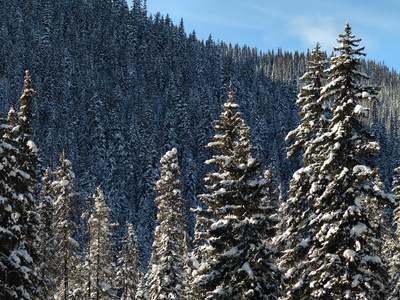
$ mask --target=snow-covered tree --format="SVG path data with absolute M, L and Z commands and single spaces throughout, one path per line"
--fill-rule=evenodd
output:
M 389 296 L 390 300 L 400 300 L 400 248 L 399 244 L 400 234 L 400 207 L 397 201 L 397 206 L 393 213 L 393 225 L 395 226 L 396 230 L 393 236 L 393 241 L 390 246 L 392 253 L 392 257 L 390 261 L 391 273 L 392 289 Z M 397 174 L 396 178 L 393 181 L 393 187 L 392 192 L 393 190 L 398 202 L 400 195 L 400 166 L 394 170 Z
M 289 186 L 289 197 L 287 201 L 281 204 L 281 230 L 283 231 L 276 241 L 277 245 L 285 250 L 280 260 L 280 265 L 284 268 L 296 268 L 292 272 L 297 276 L 303 276 L 307 269 L 306 265 L 300 263 L 307 252 L 309 245 L 302 240 L 309 235 L 310 223 L 315 215 L 314 210 L 313 202 L 319 190 L 316 185 L 316 178 L 315 174 L 319 166 L 319 151 L 321 150 L 315 142 L 326 130 L 328 124 L 325 113 L 327 109 L 321 105 L 318 101 L 324 82 L 324 67 L 327 62 L 323 58 L 323 54 L 320 50 L 319 42 L 311 54 L 311 59 L 308 63 L 307 68 L 307 72 L 300 78 L 300 82 L 304 83 L 299 92 L 296 103 L 301 109 L 300 114 L 302 118 L 301 122 L 296 129 L 288 133 L 286 140 L 289 141 L 295 139 L 294 143 L 288 147 L 287 157 L 292 158 L 301 151 L 303 167 L 295 172 Z M 291 285 L 292 280 L 290 278 L 287 285 Z
M 60 164 L 54 172 L 51 172 L 53 178 L 48 189 L 48 195 L 53 198 L 54 220 L 53 226 L 54 234 L 54 238 L 56 241 L 56 255 L 53 259 L 53 268 L 56 267 L 56 273 L 54 278 L 56 282 L 57 288 L 55 295 L 55 299 L 71 299 L 75 287 L 74 286 L 77 275 L 75 269 L 80 260 L 78 253 L 79 248 L 79 244 L 74 238 L 77 233 L 78 228 L 75 222 L 75 214 L 74 210 L 75 198 L 78 197 L 74 183 L 75 177 L 70 160 L 66 159 L 64 150 L 59 159 Z
M 122 243 L 122 248 L 118 256 L 118 267 L 117 276 L 119 284 L 119 288 L 122 289 L 122 293 L 121 300 L 132 300 L 136 299 L 136 294 L 143 279 L 143 276 L 141 268 L 140 254 L 138 250 L 137 241 L 134 230 L 132 224 L 130 224 L 126 226 L 127 228 L 127 232 L 125 237 Z
M 381 209 L 387 198 L 382 191 L 377 172 L 371 160 L 380 148 L 362 121 L 369 114 L 362 101 L 376 101 L 376 88 L 363 85 L 361 81 L 369 77 L 359 70 L 361 54 L 364 48 L 358 46 L 359 40 L 352 35 L 350 26 L 346 23 L 345 34 L 339 34 L 338 47 L 333 48 L 340 53 L 331 59 L 331 66 L 326 70 L 327 82 L 321 91 L 321 96 L 317 103 L 321 105 L 329 105 L 331 117 L 326 131 L 313 141 L 313 149 L 321 149 L 316 151 L 318 166 L 309 171 L 313 178 L 310 193 L 315 195 L 309 200 L 310 212 L 305 220 L 307 224 L 300 229 L 302 240 L 292 243 L 288 251 L 302 252 L 304 259 L 287 270 L 286 274 L 290 285 L 287 294 L 287 299 L 385 299 L 385 287 L 388 277 L 384 258 L 381 254 L 382 247 L 381 232 Z M 305 167 L 301 172 L 308 172 Z
M 288 147 L 287 157 L 290 158 L 300 151 L 303 151 L 303 164 L 306 166 L 314 161 L 315 154 L 308 149 L 312 140 L 323 131 L 327 123 L 323 113 L 325 109 L 321 104 L 317 102 L 320 97 L 321 90 L 324 83 L 324 69 L 327 62 L 324 58 L 324 54 L 321 52 L 319 42 L 311 54 L 311 59 L 307 65 L 307 72 L 298 80 L 301 82 L 305 84 L 305 85 L 301 87 L 296 104 L 300 106 L 301 110 L 299 114 L 302 118 L 300 125 L 286 136 L 286 142 L 296 138 L 294 143 Z
M 87 223 L 88 239 L 86 263 L 82 268 L 82 274 L 85 278 L 85 284 L 82 288 L 83 292 L 82 297 L 85 299 L 105 299 L 103 300 L 115 299 L 116 295 L 116 281 L 115 283 L 116 268 L 113 259 L 113 255 L 112 251 L 114 246 L 111 239 L 113 234 L 112 229 L 113 224 L 110 221 L 110 210 L 105 201 L 103 192 L 101 188 L 97 186 L 96 193 L 93 197 L 94 203 L 89 215 Z
M 32 123 L 34 119 L 34 111 L 33 99 L 38 95 L 33 89 L 28 70 L 24 79 L 24 89 L 23 94 L 19 100 L 20 108 L 15 119 L 14 110 L 10 111 L 8 121 L 1 124 L 1 148 L 0 161 L 2 174 L 0 190 L 0 202 L 2 206 L 0 232 L 1 237 L 0 256 L 0 298 L 5 299 L 24 299 L 45 298 L 42 289 L 43 281 L 37 272 L 39 262 L 38 245 L 38 219 L 35 210 L 34 192 L 36 181 L 36 167 L 38 160 L 37 154 L 38 150 L 32 140 Z
M 11 144 L 10 136 L 12 127 L 10 120 L 1 118 L 0 121 L 0 200 L 1 207 L 0 212 L 0 236 L 2 243 L 0 243 L 0 297 L 6 299 L 17 298 L 17 291 L 15 290 L 20 282 L 19 276 L 23 276 L 19 270 L 15 271 L 14 269 L 17 268 L 17 263 L 13 257 L 15 256 L 14 251 L 18 245 L 20 236 L 18 231 L 13 230 L 13 226 L 18 224 L 16 217 L 18 214 L 14 211 L 15 207 L 12 195 L 14 191 L 13 184 L 13 178 L 12 174 L 16 174 L 14 167 L 15 160 L 14 155 L 17 150 Z M 16 274 L 10 278 L 9 273 Z
M 184 212 L 186 201 L 181 197 L 182 189 L 176 147 L 169 151 L 161 158 L 160 179 L 156 183 L 155 189 L 159 195 L 155 200 L 158 209 L 157 220 L 159 224 L 156 228 L 152 254 L 149 265 L 149 270 L 145 277 L 146 281 L 145 290 L 145 298 L 153 300 L 156 299 L 187 299 L 187 257 L 188 253 L 187 236 L 186 228 L 187 224 L 187 219 Z
M 276 221 L 276 209 L 267 191 L 267 181 L 260 176 L 260 162 L 251 156 L 254 149 L 250 143 L 249 130 L 241 116 L 241 112 L 236 112 L 240 106 L 235 102 L 234 93 L 231 86 L 228 100 L 223 106 L 224 111 L 216 122 L 214 128 L 217 133 L 207 147 L 218 153 L 205 163 L 218 167 L 218 172 L 209 173 L 205 180 L 212 185 L 206 186 L 210 193 L 199 196 L 202 200 L 214 213 L 210 213 L 206 210 L 204 215 L 198 217 L 205 232 L 204 236 L 205 242 L 201 249 L 205 254 L 205 259 L 195 274 L 194 284 L 195 294 L 196 299 L 277 299 L 279 295 L 278 286 L 278 281 L 279 276 L 273 262 L 274 251 L 268 244 L 268 239 L 274 235 Z M 207 215 L 212 218 L 207 221 Z M 196 212 L 202 214 L 202 210 Z
M 38 206 L 39 228 L 39 238 L 40 242 L 38 247 L 41 258 L 41 264 L 38 271 L 40 275 L 46 282 L 45 289 L 46 295 L 54 295 L 56 290 L 56 283 L 55 278 L 57 277 L 59 268 L 58 264 L 55 262 L 59 260 L 58 253 L 56 249 L 57 247 L 56 232 L 54 228 L 55 221 L 54 197 L 52 194 L 51 186 L 52 180 L 51 171 L 48 167 L 41 179 L 41 184 L 40 201 Z

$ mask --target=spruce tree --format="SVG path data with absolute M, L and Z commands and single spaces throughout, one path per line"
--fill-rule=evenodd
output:
M 393 191 L 397 199 L 397 206 L 393 212 L 393 224 L 396 229 L 393 235 L 393 240 L 391 244 L 391 250 L 393 254 L 391 260 L 391 291 L 389 295 L 389 300 L 400 300 L 400 248 L 399 244 L 400 234 L 400 207 L 398 202 L 400 194 L 400 166 L 394 170 L 398 174 L 393 181 L 393 187 L 392 191 Z
M 4 209 L 1 214 L 1 240 L 5 242 L 0 246 L 1 258 L 0 296 L 4 299 L 24 299 L 45 298 L 42 288 L 44 283 L 37 272 L 39 266 L 38 239 L 38 218 L 35 209 L 34 191 L 36 182 L 36 168 L 38 161 L 37 148 L 32 140 L 32 123 L 34 119 L 34 111 L 33 100 L 38 94 L 33 90 L 28 70 L 24 79 L 24 89 L 23 94 L 19 100 L 20 108 L 15 119 L 12 109 L 9 115 L 8 124 L 2 124 L 1 148 L 2 146 L 1 161 L 2 171 L 4 175 L 0 189 L 1 203 Z
M 160 179 L 156 183 L 155 189 L 159 195 L 155 200 L 158 209 L 157 220 L 160 224 L 156 227 L 152 253 L 149 265 L 149 270 L 146 275 L 145 296 L 146 299 L 187 299 L 187 258 L 188 252 L 186 226 L 187 226 L 187 219 L 184 212 L 186 201 L 181 197 L 182 187 L 176 147 L 169 151 L 161 158 Z
M 119 284 L 119 288 L 122 289 L 122 293 L 121 300 L 132 300 L 136 299 L 136 295 L 138 290 L 139 290 L 139 286 L 143 279 L 143 276 L 141 268 L 140 255 L 138 249 L 137 241 L 134 230 L 132 224 L 127 225 L 127 232 L 125 237 L 122 242 L 122 248 L 118 256 L 118 267 L 117 276 Z
M 103 192 L 101 187 L 96 187 L 96 193 L 93 197 L 94 202 L 91 210 L 88 216 L 87 226 L 88 234 L 88 240 L 86 262 L 81 271 L 86 281 L 85 285 L 81 289 L 83 299 L 100 299 L 104 300 L 115 299 L 116 295 L 116 285 L 115 281 L 116 269 L 113 260 L 113 255 L 112 251 L 114 246 L 111 239 L 113 234 L 112 229 L 113 224 L 110 221 L 110 210 L 105 201 Z
M 361 56 L 365 55 L 362 47 L 357 46 L 360 40 L 352 36 L 350 26 L 346 23 L 345 34 L 339 34 L 339 47 L 333 48 L 340 53 L 331 59 L 331 66 L 325 72 L 327 76 L 327 84 L 321 89 L 320 105 L 329 105 L 331 118 L 326 131 L 313 141 L 313 149 L 321 149 L 315 152 L 319 166 L 310 173 L 314 180 L 311 190 L 317 190 L 316 197 L 309 202 L 311 213 L 306 228 L 301 229 L 303 239 L 300 243 L 292 244 L 292 251 L 305 251 L 304 258 L 299 264 L 303 266 L 301 270 L 295 265 L 287 271 L 288 279 L 291 284 L 287 294 L 287 299 L 385 299 L 385 287 L 388 277 L 384 259 L 380 253 L 382 249 L 381 232 L 381 208 L 388 199 L 382 191 L 377 172 L 371 161 L 380 148 L 366 128 L 363 119 L 369 114 L 362 101 L 376 101 L 377 88 L 363 85 L 362 80 L 369 78 L 359 70 Z
M 297 154 L 302 154 L 302 161 L 303 167 L 295 172 L 289 186 L 289 197 L 287 201 L 281 205 L 280 209 L 282 217 L 280 228 L 281 226 L 282 234 L 277 238 L 276 243 L 284 252 L 280 259 L 280 264 L 282 268 L 289 268 L 293 274 L 287 280 L 287 286 L 291 286 L 291 284 L 303 276 L 307 270 L 307 266 L 300 263 L 311 246 L 310 244 L 306 242 L 310 234 L 310 223 L 315 216 L 313 200 L 317 198 L 320 188 L 315 174 L 320 164 L 318 159 L 320 154 L 321 147 L 315 142 L 326 130 L 328 125 L 327 120 L 325 115 L 327 108 L 319 103 L 320 94 L 324 84 L 324 68 L 327 61 L 324 60 L 324 56 L 320 49 L 318 42 L 311 54 L 311 59 L 307 65 L 307 71 L 299 80 L 303 84 L 297 97 L 296 104 L 300 106 L 301 110 L 299 114 L 302 118 L 301 123 L 292 131 L 287 134 L 286 141 L 290 141 L 295 139 L 294 143 L 287 148 L 287 158 L 293 158 Z
M 14 270 L 16 266 L 16 262 L 12 259 L 12 255 L 18 244 L 19 239 L 21 238 L 18 233 L 12 230 L 12 226 L 17 223 L 13 216 L 14 210 L 14 200 L 12 196 L 13 190 L 13 178 L 12 174 L 15 174 L 13 163 L 16 161 L 13 158 L 17 149 L 11 145 L 10 134 L 13 127 L 10 123 L 10 119 L 6 119 L 0 118 L 0 202 L 1 206 L 0 213 L 0 235 L 2 243 L 0 243 L 0 297 L 6 299 L 17 298 L 18 293 L 14 290 L 18 287 L 19 280 L 18 277 L 9 276 L 8 272 L 21 276 L 21 273 L 17 273 Z
M 51 189 L 51 183 L 53 182 L 50 168 L 47 168 L 44 174 L 41 178 L 41 183 L 40 202 L 38 206 L 39 226 L 39 236 L 40 242 L 38 246 L 41 259 L 40 258 L 41 264 L 39 270 L 39 274 L 46 282 L 45 291 L 47 295 L 54 295 L 56 292 L 56 283 L 55 279 L 58 275 L 59 265 L 58 266 L 59 256 L 57 250 L 57 241 L 55 237 L 56 231 L 54 227 L 55 221 L 54 196 Z
M 54 229 L 54 237 L 56 241 L 56 254 L 53 263 L 57 267 L 55 279 L 57 287 L 57 291 L 55 295 L 55 299 L 71 299 L 75 287 L 75 283 L 77 275 L 75 269 L 80 260 L 78 253 L 79 249 L 79 243 L 74 239 L 78 231 L 78 228 L 75 222 L 76 218 L 76 213 L 74 209 L 75 198 L 77 198 L 78 194 L 74 185 L 75 177 L 70 160 L 66 159 L 64 150 L 59 158 L 60 166 L 57 167 L 56 171 L 52 172 L 53 178 L 49 188 L 50 197 L 53 197 L 54 221 L 53 227 Z
M 324 69 L 327 62 L 324 58 L 324 54 L 321 52 L 319 43 L 317 43 L 311 54 L 311 59 L 307 64 L 307 72 L 298 80 L 303 84 L 297 97 L 296 104 L 302 108 L 299 114 L 302 118 L 301 122 L 297 128 L 287 134 L 286 141 L 296 139 L 294 143 L 288 147 L 287 152 L 288 158 L 292 158 L 296 154 L 301 151 L 303 152 L 303 164 L 306 166 L 310 164 L 314 161 L 315 154 L 308 149 L 312 140 L 322 132 L 326 126 L 326 120 L 324 114 L 324 108 L 321 103 L 317 103 L 324 83 Z
M 214 128 L 218 133 L 213 137 L 214 141 L 208 144 L 207 148 L 218 153 L 205 163 L 219 168 L 217 172 L 209 173 L 205 180 L 212 184 L 206 186 L 210 193 L 198 196 L 214 213 L 207 212 L 197 218 L 205 229 L 204 238 L 206 243 L 202 248 L 205 253 L 205 261 L 201 263 L 194 280 L 195 295 L 196 299 L 277 299 L 279 295 L 278 288 L 278 281 L 279 276 L 273 262 L 274 251 L 268 244 L 268 239 L 273 237 L 277 220 L 274 216 L 276 208 L 267 192 L 267 181 L 260 176 L 260 162 L 251 156 L 254 149 L 250 143 L 249 130 L 238 111 L 239 105 L 235 102 L 234 93 L 231 86 L 228 100 L 223 106 L 224 111 L 216 122 Z M 207 215 L 212 218 L 207 221 Z

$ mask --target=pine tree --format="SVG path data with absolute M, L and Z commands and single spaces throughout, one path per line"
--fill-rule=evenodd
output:
M 240 112 L 233 112 L 239 109 L 239 105 L 235 102 L 234 93 L 231 86 L 228 100 L 223 106 L 224 112 L 220 115 L 221 120 L 216 120 L 214 128 L 217 133 L 207 147 L 219 153 L 205 163 L 218 167 L 219 172 L 209 173 L 205 180 L 213 185 L 206 186 L 211 193 L 198 196 L 213 212 L 209 221 L 204 220 L 208 213 L 203 217 L 202 224 L 204 228 L 206 245 L 201 248 L 205 251 L 205 261 L 200 265 L 194 280 L 195 296 L 199 299 L 277 299 L 279 295 L 278 288 L 278 274 L 273 262 L 274 252 L 267 243 L 268 239 L 272 238 L 277 220 L 273 215 L 276 208 L 267 192 L 267 181 L 261 178 L 259 160 L 252 157 L 253 148 L 250 142 L 248 134 L 249 130 L 241 116 Z
M 19 100 L 20 110 L 17 114 L 17 120 L 13 115 L 13 109 L 9 115 L 8 124 L 2 124 L 3 133 L 1 137 L 1 146 L 3 150 L 1 159 L 2 171 L 5 176 L 2 180 L 1 201 L 4 210 L 1 217 L 1 240 L 6 242 L 0 248 L 1 255 L 0 296 L 5 299 L 22 299 L 45 298 L 42 289 L 44 282 L 37 273 L 39 262 L 38 245 L 38 219 L 35 210 L 34 192 L 36 180 L 36 167 L 38 160 L 37 154 L 38 150 L 31 139 L 32 133 L 32 123 L 34 119 L 33 108 L 33 99 L 38 95 L 33 89 L 28 70 L 24 79 L 24 92 Z
M 100 299 L 104 300 L 115 299 L 116 295 L 115 277 L 116 273 L 112 251 L 114 246 L 111 239 L 113 234 L 112 229 L 113 224 L 110 221 L 110 210 L 105 201 L 102 189 L 98 187 L 95 195 L 93 195 L 94 204 L 88 217 L 87 225 L 88 235 L 88 242 L 86 263 L 82 270 L 84 276 L 86 280 L 86 286 L 82 287 L 83 293 L 82 297 L 86 299 Z
M 136 294 L 139 289 L 139 286 L 143 279 L 143 275 L 141 270 L 141 266 L 140 257 L 138 250 L 137 241 L 134 230 L 132 224 L 127 225 L 127 232 L 125 237 L 122 243 L 122 248 L 118 256 L 118 268 L 117 277 L 119 282 L 119 286 L 122 290 L 121 300 L 132 300 L 136 299 Z
M 186 227 L 187 225 L 187 219 L 184 212 L 186 201 L 181 197 L 182 189 L 176 147 L 164 154 L 161 160 L 160 174 L 161 178 L 156 183 L 155 188 L 159 195 L 155 200 L 158 209 L 157 220 L 159 224 L 156 228 L 152 254 L 149 265 L 149 270 L 145 277 L 146 281 L 145 291 L 146 299 L 187 299 L 187 274 L 186 268 L 188 251 Z
M 363 118 L 369 114 L 362 104 L 365 100 L 376 101 L 376 88 L 363 85 L 360 81 L 369 77 L 365 74 L 359 71 L 360 55 L 365 55 L 362 51 L 364 47 L 358 47 L 359 40 L 352 35 L 350 27 L 347 23 L 344 34 L 339 34 L 339 46 L 334 49 L 340 53 L 331 59 L 331 66 L 324 72 L 328 75 L 326 84 L 321 91 L 321 96 L 318 102 L 322 105 L 329 105 L 331 117 L 326 132 L 313 141 L 315 150 L 320 147 L 321 151 L 314 152 L 318 157 L 318 168 L 311 171 L 314 178 L 313 186 L 317 191 L 315 199 L 309 202 L 311 212 L 307 227 L 301 229 L 304 238 L 300 243 L 292 245 L 292 251 L 305 250 L 304 260 L 299 263 L 303 266 L 301 273 L 296 266 L 288 270 L 287 274 L 291 285 L 287 294 L 287 299 L 314 299 L 318 298 L 331 299 L 385 299 L 385 287 L 388 277 L 384 259 L 380 254 L 382 249 L 381 232 L 381 208 L 388 199 L 382 191 L 377 172 L 371 161 L 379 147 L 363 123 Z

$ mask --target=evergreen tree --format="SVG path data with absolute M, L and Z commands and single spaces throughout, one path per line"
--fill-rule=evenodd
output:
M 273 262 L 274 251 L 270 247 L 267 242 L 274 234 L 274 230 L 277 220 L 273 215 L 276 208 L 267 192 L 267 181 L 260 176 L 260 164 L 258 160 L 252 157 L 253 148 L 250 142 L 248 134 L 249 130 L 241 116 L 240 112 L 233 112 L 239 109 L 239 105 L 235 102 L 234 93 L 231 86 L 228 100 L 223 106 L 224 112 L 220 115 L 221 120 L 216 120 L 214 128 L 217 133 L 207 147 L 219 153 L 205 163 L 219 167 L 219 172 L 209 173 L 205 180 L 213 184 L 205 187 L 212 193 L 200 195 L 201 200 L 214 212 L 212 218 L 208 221 L 204 220 L 208 213 L 200 217 L 204 218 L 201 222 L 205 230 L 205 239 L 206 245 L 202 248 L 205 253 L 205 260 L 198 269 L 194 280 L 195 296 L 199 299 L 277 299 L 279 295 L 278 288 L 278 274 Z
M 38 94 L 33 90 L 28 70 L 24 79 L 24 92 L 19 100 L 20 110 L 17 115 L 19 120 L 13 117 L 13 109 L 9 117 L 9 124 L 2 123 L 1 150 L 1 165 L 4 176 L 1 180 L 0 194 L 2 207 L 1 218 L 1 240 L 5 242 L 0 246 L 1 258 L 0 296 L 4 299 L 24 299 L 45 298 L 42 289 L 44 283 L 37 272 L 39 263 L 38 244 L 38 219 L 35 210 L 34 192 L 36 181 L 36 167 L 38 160 L 37 154 L 38 150 L 31 139 L 32 133 L 32 123 L 34 118 L 33 109 L 34 111 L 33 100 Z
M 181 196 L 182 190 L 176 148 L 173 148 L 164 155 L 161 160 L 160 175 L 161 179 L 156 182 L 155 188 L 159 195 L 155 200 L 158 209 L 157 220 L 159 224 L 156 228 L 152 254 L 149 265 L 149 270 L 145 277 L 146 281 L 145 291 L 146 299 L 187 299 L 187 274 L 186 268 L 188 251 L 186 227 L 187 225 L 187 219 L 184 212 L 186 202 Z
M 288 151 L 287 155 L 289 159 L 295 154 L 302 150 L 304 152 L 303 163 L 306 166 L 313 162 L 314 153 L 310 153 L 307 148 L 310 144 L 310 141 L 319 134 L 321 134 L 326 126 L 326 121 L 323 114 L 324 110 L 321 104 L 316 102 L 320 98 L 320 93 L 324 83 L 324 67 L 327 62 L 324 58 L 324 54 L 321 52 L 319 43 L 318 42 L 311 55 L 312 60 L 308 61 L 307 71 L 299 80 L 300 82 L 304 82 L 305 84 L 300 90 L 296 104 L 301 107 L 301 112 L 299 113 L 302 118 L 301 122 L 298 127 L 289 133 L 286 138 L 287 142 L 296 137 L 296 141 L 292 145 L 288 147 Z
M 132 300 L 136 299 L 136 295 L 138 290 L 139 290 L 139 286 L 143 279 L 143 275 L 141 270 L 141 266 L 140 257 L 138 250 L 137 241 L 132 224 L 130 224 L 126 226 L 127 228 L 127 232 L 125 237 L 122 243 L 122 248 L 118 256 L 118 262 L 119 266 L 118 268 L 117 277 L 119 282 L 119 286 L 122 290 L 121 300 Z
M 393 191 L 397 199 L 397 206 L 392 214 L 394 215 L 393 224 L 395 226 L 396 230 L 394 234 L 392 245 L 390 245 L 392 249 L 390 249 L 393 253 L 391 261 L 391 287 L 392 289 L 389 296 L 388 300 L 399 300 L 400 298 L 400 249 L 399 245 L 400 231 L 400 207 L 398 202 L 400 194 L 400 169 L 399 167 L 394 170 L 397 174 L 393 182 L 393 187 L 392 191 Z
M 59 265 L 58 267 L 59 256 L 57 250 L 57 241 L 55 237 L 57 231 L 54 229 L 55 219 L 54 196 L 52 193 L 51 186 L 52 180 L 51 171 L 48 167 L 41 179 L 42 186 L 40 196 L 40 202 L 38 207 L 39 223 L 39 237 L 40 241 L 39 246 L 39 252 L 41 256 L 41 264 L 39 270 L 40 275 L 46 282 L 45 291 L 47 295 L 54 295 L 56 292 L 56 283 L 55 279 L 58 275 Z
M 310 175 L 314 177 L 313 188 L 318 191 L 313 199 L 309 203 L 311 212 L 307 227 L 300 229 L 304 239 L 299 243 L 292 245 L 292 251 L 305 250 L 304 260 L 299 263 L 303 266 L 300 273 L 296 265 L 286 271 L 291 285 L 287 294 L 287 299 L 314 299 L 318 298 L 331 299 L 385 299 L 385 284 L 388 278 L 384 259 L 380 254 L 382 248 L 381 233 L 381 208 L 387 199 L 381 188 L 377 172 L 371 161 L 379 147 L 363 123 L 363 118 L 367 116 L 367 110 L 362 104 L 363 100 L 376 101 L 376 88 L 363 85 L 360 81 L 367 78 L 359 69 L 363 47 L 358 47 L 359 40 L 352 35 L 350 26 L 346 24 L 345 33 L 339 35 L 339 46 L 334 49 L 340 53 L 331 59 L 331 66 L 325 72 L 328 76 L 326 85 L 321 89 L 321 96 L 317 103 L 330 106 L 331 117 L 327 131 L 314 141 L 314 149 L 320 147 L 321 151 L 314 152 L 318 157 L 318 168 L 313 170 Z
M 0 123 L 0 201 L 1 205 L 0 214 L 0 235 L 2 243 L 0 243 L 0 296 L 6 299 L 17 298 L 17 293 L 16 288 L 19 286 L 14 284 L 20 282 L 17 276 L 9 278 L 9 272 L 22 276 L 20 272 L 13 271 L 17 266 L 14 258 L 13 260 L 14 251 L 18 245 L 20 237 L 17 231 L 11 229 L 14 224 L 17 225 L 17 220 L 13 217 L 14 209 L 14 199 L 12 198 L 13 188 L 13 180 L 11 174 L 15 174 L 14 168 L 15 158 L 13 159 L 17 149 L 11 145 L 12 141 L 10 139 L 11 130 L 13 127 L 10 120 L 1 118 Z
M 324 66 L 327 62 L 323 58 L 323 54 L 320 50 L 319 42 L 311 54 L 311 59 L 308 63 L 307 67 L 307 71 L 299 80 L 305 84 L 301 88 L 297 98 L 296 104 L 300 106 L 301 110 L 299 114 L 302 118 L 301 122 L 296 129 L 288 133 L 286 140 L 289 141 L 295 138 L 295 142 L 287 148 L 287 157 L 292 158 L 297 154 L 301 153 L 303 167 L 295 172 L 289 186 L 289 197 L 287 201 L 281 205 L 280 209 L 282 217 L 281 224 L 281 230 L 283 231 L 276 241 L 277 245 L 284 249 L 284 253 L 280 259 L 280 265 L 290 269 L 293 274 L 288 280 L 287 285 L 289 286 L 293 283 L 293 278 L 301 278 L 307 270 L 307 266 L 300 263 L 311 246 L 311 245 L 305 242 L 310 234 L 308 231 L 310 227 L 310 223 L 315 215 L 313 201 L 317 197 L 320 191 L 315 173 L 320 165 L 318 160 L 320 148 L 315 142 L 326 130 L 328 123 L 325 115 L 326 110 L 318 101 L 324 82 Z
M 111 299 L 115 299 L 116 295 L 115 277 L 116 273 L 112 251 L 114 246 L 111 239 L 113 234 L 112 229 L 113 224 L 110 223 L 110 210 L 106 204 L 102 190 L 99 186 L 96 190 L 97 194 L 93 195 L 94 204 L 88 217 L 87 225 L 88 235 L 88 248 L 85 267 L 82 270 L 87 284 L 83 288 L 83 293 L 82 297 L 85 299 L 102 299 L 106 300 Z
M 50 194 L 53 198 L 54 216 L 54 222 L 53 227 L 55 232 L 54 234 L 56 242 L 56 251 L 57 255 L 54 258 L 53 264 L 57 267 L 55 279 L 57 286 L 57 291 L 55 295 L 55 299 L 71 299 L 75 286 L 76 277 L 77 275 L 75 270 L 80 260 L 78 254 L 79 246 L 78 242 L 74 239 L 77 233 L 78 228 L 75 222 L 75 214 L 74 210 L 75 198 L 78 196 L 74 186 L 74 182 L 75 176 L 72 170 L 71 162 L 65 158 L 65 154 L 63 151 L 59 158 L 60 166 L 52 174 L 54 178 L 50 185 Z

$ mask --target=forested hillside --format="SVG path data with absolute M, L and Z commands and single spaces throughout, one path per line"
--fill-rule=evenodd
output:
M 211 154 L 205 147 L 213 135 L 212 126 L 226 100 L 231 82 L 250 132 L 251 139 L 264 166 L 272 164 L 274 168 L 276 185 L 281 184 L 284 196 L 293 173 L 299 165 L 299 160 L 286 160 L 285 135 L 299 124 L 300 119 L 297 115 L 296 96 L 301 85 L 297 79 L 306 72 L 306 62 L 311 57 L 306 48 L 292 54 L 279 50 L 263 52 L 245 45 L 233 45 L 210 38 L 205 41 L 197 40 L 195 32 L 186 35 L 183 23 L 174 25 L 169 17 L 158 14 L 149 17 L 144 0 L 134 0 L 133 7 L 129 8 L 124 0 L 6 0 L 0 3 L 0 112 L 6 115 L 11 105 L 17 108 L 25 70 L 29 70 L 37 94 L 33 140 L 38 145 L 42 171 L 49 166 L 55 170 L 62 151 L 72 164 L 76 177 L 76 183 L 82 192 L 92 194 L 100 184 L 104 192 L 104 197 L 111 209 L 111 220 L 120 224 L 117 228 L 117 246 L 124 235 L 126 222 L 133 222 L 144 262 L 149 261 L 156 222 L 155 183 L 159 178 L 160 159 L 164 153 L 176 146 L 182 173 L 183 196 L 188 202 L 187 212 L 190 231 L 194 229 L 195 219 L 188 209 L 201 205 L 197 195 L 204 193 L 204 178 L 209 167 L 204 164 Z M 372 77 L 368 82 L 382 87 L 378 97 L 381 101 L 372 107 L 368 123 L 383 149 L 377 161 L 381 171 L 381 179 L 389 189 L 394 170 L 400 163 L 398 134 L 400 129 L 398 124 L 400 79 L 397 73 L 378 62 L 362 61 L 362 70 Z

